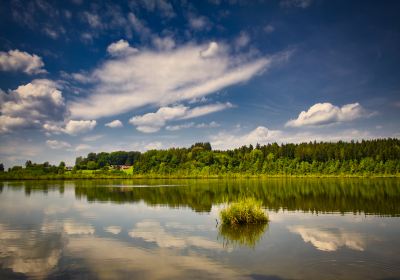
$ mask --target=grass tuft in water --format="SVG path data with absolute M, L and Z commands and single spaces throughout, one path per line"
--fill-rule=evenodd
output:
M 263 210 L 261 202 L 256 200 L 255 198 L 244 198 L 236 202 L 231 204 L 226 208 L 220 211 L 220 215 L 221 221 L 223 225 L 234 225 L 257 224 L 263 224 L 268 223 L 268 217 Z

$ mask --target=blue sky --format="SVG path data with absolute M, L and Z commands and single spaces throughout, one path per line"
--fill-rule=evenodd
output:
M 188 1 L 144 0 L 119 2 L 74 0 L 68 1 L 0 1 L 0 161 L 7 165 L 23 164 L 26 160 L 73 163 L 76 156 L 93 152 L 123 150 L 146 150 L 154 148 L 183 147 L 199 141 L 209 141 L 215 149 L 225 149 L 255 143 L 354 140 L 400 136 L 400 100 L 400 20 L 398 16 L 399 1 L 334 1 L 312 0 L 250 1 Z

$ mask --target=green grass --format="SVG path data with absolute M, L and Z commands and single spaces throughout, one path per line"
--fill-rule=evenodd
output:
M 220 217 L 223 225 L 234 225 L 257 224 L 264 224 L 269 221 L 268 217 L 262 208 L 262 204 L 254 198 L 244 198 L 236 202 L 231 204 L 220 212 Z
M 133 165 L 132 167 L 128 168 L 130 169 L 122 170 L 125 174 L 132 175 L 133 175 Z

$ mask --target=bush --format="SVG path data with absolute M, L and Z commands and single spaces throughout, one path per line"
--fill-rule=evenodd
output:
M 245 198 L 231 204 L 220 212 L 220 216 L 222 224 L 229 225 L 257 224 L 264 224 L 268 222 L 268 217 L 265 213 L 262 208 L 261 202 L 256 200 L 255 198 Z

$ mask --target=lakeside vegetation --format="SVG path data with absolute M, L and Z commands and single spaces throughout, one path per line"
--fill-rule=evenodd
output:
M 227 225 L 233 226 L 237 226 L 249 224 L 264 224 L 268 222 L 268 218 L 262 208 L 262 203 L 251 196 L 246 198 L 242 198 L 238 201 L 230 204 L 225 208 L 220 211 L 220 216 L 222 224 Z
M 164 150 L 150 150 L 142 153 L 137 151 L 124 152 L 126 151 L 90 153 L 85 157 L 77 157 L 74 167 L 68 170 L 63 162 L 56 166 L 46 163 L 38 164 L 27 161 L 25 166 L 14 166 L 6 172 L 0 168 L 0 179 L 73 179 L 116 178 L 139 178 L 143 177 L 166 178 L 250 177 L 289 176 L 400 176 L 400 139 L 387 139 L 365 140 L 358 142 L 313 142 L 297 144 L 285 144 L 251 145 L 224 151 L 212 150 L 210 143 L 197 143 L 188 148 L 172 148 Z M 114 167 L 123 165 L 128 168 L 121 170 Z

